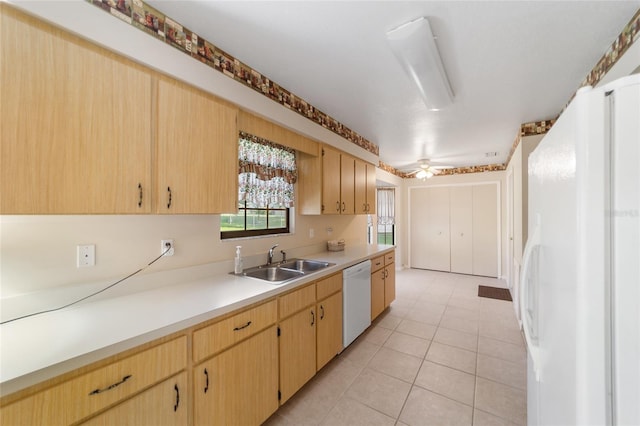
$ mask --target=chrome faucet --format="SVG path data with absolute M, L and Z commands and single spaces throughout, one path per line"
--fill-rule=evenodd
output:
M 273 252 L 276 247 L 278 247 L 279 244 L 276 244 L 270 248 L 268 252 L 268 258 L 267 265 L 271 265 L 273 260 Z

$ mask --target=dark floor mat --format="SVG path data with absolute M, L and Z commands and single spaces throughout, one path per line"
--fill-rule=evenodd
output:
M 510 301 L 512 301 L 511 295 L 509 290 L 504 288 L 499 288 L 480 285 L 478 287 L 478 296 L 481 297 L 496 299 Z

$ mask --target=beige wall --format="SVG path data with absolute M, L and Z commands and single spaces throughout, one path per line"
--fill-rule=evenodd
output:
M 230 241 L 221 241 L 219 231 L 219 215 L 184 215 L 98 216 L 4 216 L 0 218 L 1 234 L 0 280 L 2 298 L 24 293 L 66 286 L 121 278 L 144 266 L 160 254 L 160 239 L 174 238 L 176 255 L 162 259 L 152 267 L 154 271 L 165 270 L 233 259 L 236 245 L 242 245 L 244 256 L 264 254 L 265 260 L 267 249 L 277 242 L 284 251 L 324 243 L 327 239 L 344 238 L 349 243 L 366 242 L 366 216 L 296 216 L 295 233 L 290 235 Z M 76 247 L 80 244 L 96 244 L 96 266 L 88 268 L 76 268 Z M 315 238 L 309 238 L 309 228 L 314 228 Z M 326 228 L 334 229 L 330 236 Z

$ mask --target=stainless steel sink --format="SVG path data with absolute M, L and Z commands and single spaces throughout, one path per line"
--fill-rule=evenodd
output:
M 251 278 L 255 278 L 277 284 L 280 284 L 293 279 L 303 276 L 303 272 L 299 271 L 284 269 L 277 267 L 258 267 L 249 269 L 243 272 L 243 275 Z
M 274 284 L 282 284 L 304 276 L 306 274 L 312 273 L 336 264 L 315 260 L 299 259 L 294 259 L 276 265 L 263 265 L 247 269 L 242 272 L 242 275 L 247 277 L 262 280 Z
M 320 261 L 313 260 L 299 259 L 295 259 L 282 263 L 278 266 L 283 269 L 290 270 L 301 271 L 305 273 L 317 271 L 333 265 L 332 263 Z

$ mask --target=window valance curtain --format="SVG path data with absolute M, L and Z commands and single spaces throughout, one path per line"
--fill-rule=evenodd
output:
M 239 141 L 239 201 L 246 201 L 248 207 L 292 207 L 294 203 L 294 184 L 297 180 L 296 156 L 295 151 L 267 140 L 241 131 Z
M 391 188 L 377 188 L 377 205 L 378 225 L 393 225 L 395 222 L 395 189 Z

